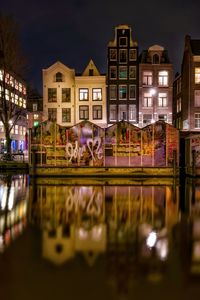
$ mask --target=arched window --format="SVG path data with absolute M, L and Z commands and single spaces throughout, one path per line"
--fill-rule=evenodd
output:
M 62 73 L 58 72 L 57 72 L 55 76 L 56 83 L 57 82 L 62 82 L 63 81 L 63 77 Z
M 159 64 L 159 55 L 158 54 L 154 54 L 153 57 L 153 64 Z

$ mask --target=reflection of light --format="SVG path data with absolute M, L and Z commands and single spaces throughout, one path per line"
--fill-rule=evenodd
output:
M 152 231 L 147 238 L 146 241 L 147 246 L 151 248 L 151 247 L 155 246 L 156 240 L 157 240 L 157 236 L 156 232 Z
M 79 232 L 79 238 L 83 240 L 84 240 L 88 237 L 88 233 L 85 229 L 81 228 L 80 227 L 78 234 Z
M 99 226 L 94 226 L 92 230 L 92 238 L 97 241 L 99 241 L 101 239 L 102 233 L 102 228 Z
M 193 260 L 200 261 L 200 241 L 196 241 L 195 243 L 194 241 L 193 248 Z
M 10 192 L 10 193 L 8 201 L 8 208 L 10 211 L 13 207 L 14 201 L 14 187 L 11 187 Z
M 1 205 L 2 210 L 4 210 L 6 206 L 7 191 L 7 187 L 5 185 L 3 188 L 3 192 L 0 194 L 2 194 Z
M 168 240 L 166 239 L 161 239 L 163 240 L 159 240 L 156 245 L 157 252 L 159 257 L 160 257 L 161 260 L 165 260 L 167 258 L 168 252 Z
M 0 251 L 2 251 L 4 247 L 4 242 L 3 237 L 4 236 L 0 235 Z

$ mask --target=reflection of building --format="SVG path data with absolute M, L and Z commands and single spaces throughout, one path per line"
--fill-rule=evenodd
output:
M 26 111 L 27 99 L 25 82 L 23 80 L 12 74 L 8 74 L 8 73 L 4 75 L 3 70 L 0 70 L 0 92 L 3 92 L 4 88 L 5 90 L 5 97 L 6 101 L 12 102 L 12 112 L 16 111 L 13 118 L 9 120 L 10 125 L 15 123 L 11 131 L 11 149 L 13 152 L 19 150 L 23 150 L 26 148 L 25 143 L 25 137 L 27 128 Z M 6 143 L 3 124 L 0 120 L 0 151 L 4 151 L 6 147 Z M 20 115 L 18 118 L 17 116 L 20 111 Z M 5 88 L 3 84 L 5 80 Z M 14 121 L 17 120 L 17 122 Z
M 102 224 L 94 225 L 88 229 L 83 227 L 79 227 L 74 224 L 70 225 L 59 226 L 53 230 L 49 230 L 45 229 L 43 232 L 43 257 L 50 260 L 52 262 L 57 265 L 63 264 L 64 263 L 75 256 L 77 252 L 78 253 L 82 253 L 89 266 L 93 264 L 100 253 L 104 253 L 106 249 L 106 225 Z
M 0 251 L 1 253 L 4 249 L 6 247 L 22 233 L 27 222 L 27 204 L 28 198 L 27 181 L 27 177 L 19 175 L 12 178 L 1 178 L 0 183 Z
M 172 102 L 173 72 L 172 65 L 169 60 L 167 52 L 164 48 L 158 45 L 154 45 L 141 53 L 140 57 L 139 72 L 139 124 L 141 127 L 158 120 L 161 120 L 171 124 L 172 122 Z
M 106 95 L 105 76 L 100 74 L 92 60 L 91 59 L 87 66 L 81 75 L 75 75 L 75 70 L 69 68 L 60 62 L 57 62 L 48 68 L 43 70 L 43 90 L 44 112 L 44 119 L 52 120 L 63 126 L 72 126 L 82 120 L 88 120 L 103 127 L 106 127 Z
M 107 61 L 107 123 L 112 124 L 118 121 L 125 120 L 130 122 L 136 125 L 138 118 L 138 46 L 137 42 L 132 39 L 132 35 L 131 28 L 127 25 L 120 25 L 115 28 L 115 36 L 114 40 L 109 42 L 108 46 Z

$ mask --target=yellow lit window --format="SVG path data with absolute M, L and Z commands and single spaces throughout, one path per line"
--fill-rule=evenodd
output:
M 200 83 L 200 68 L 195 68 L 195 83 L 198 84 Z

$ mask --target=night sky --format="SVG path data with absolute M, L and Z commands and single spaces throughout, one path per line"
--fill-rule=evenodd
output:
M 19 23 L 23 50 L 27 58 L 28 64 L 28 69 L 27 78 L 29 83 L 41 93 L 42 91 L 42 69 L 47 67 L 59 60 L 69 67 L 74 69 L 78 72 L 82 72 L 89 61 L 91 57 L 101 73 L 106 73 L 106 54 L 108 42 L 114 39 L 114 27 L 122 24 L 126 24 L 132 27 L 132 35 L 139 45 L 139 52 L 155 44 L 161 45 L 168 51 L 170 60 L 174 65 L 174 74 L 178 71 L 180 71 L 185 35 L 188 34 L 194 39 L 200 39 L 200 0 L 174 0 L 163 1 L 153 0 L 149 1 L 135 0 L 125 0 L 121 1 L 115 0 L 39 0 L 2 0 L 0 6 L 0 11 L 4 14 L 12 14 Z

